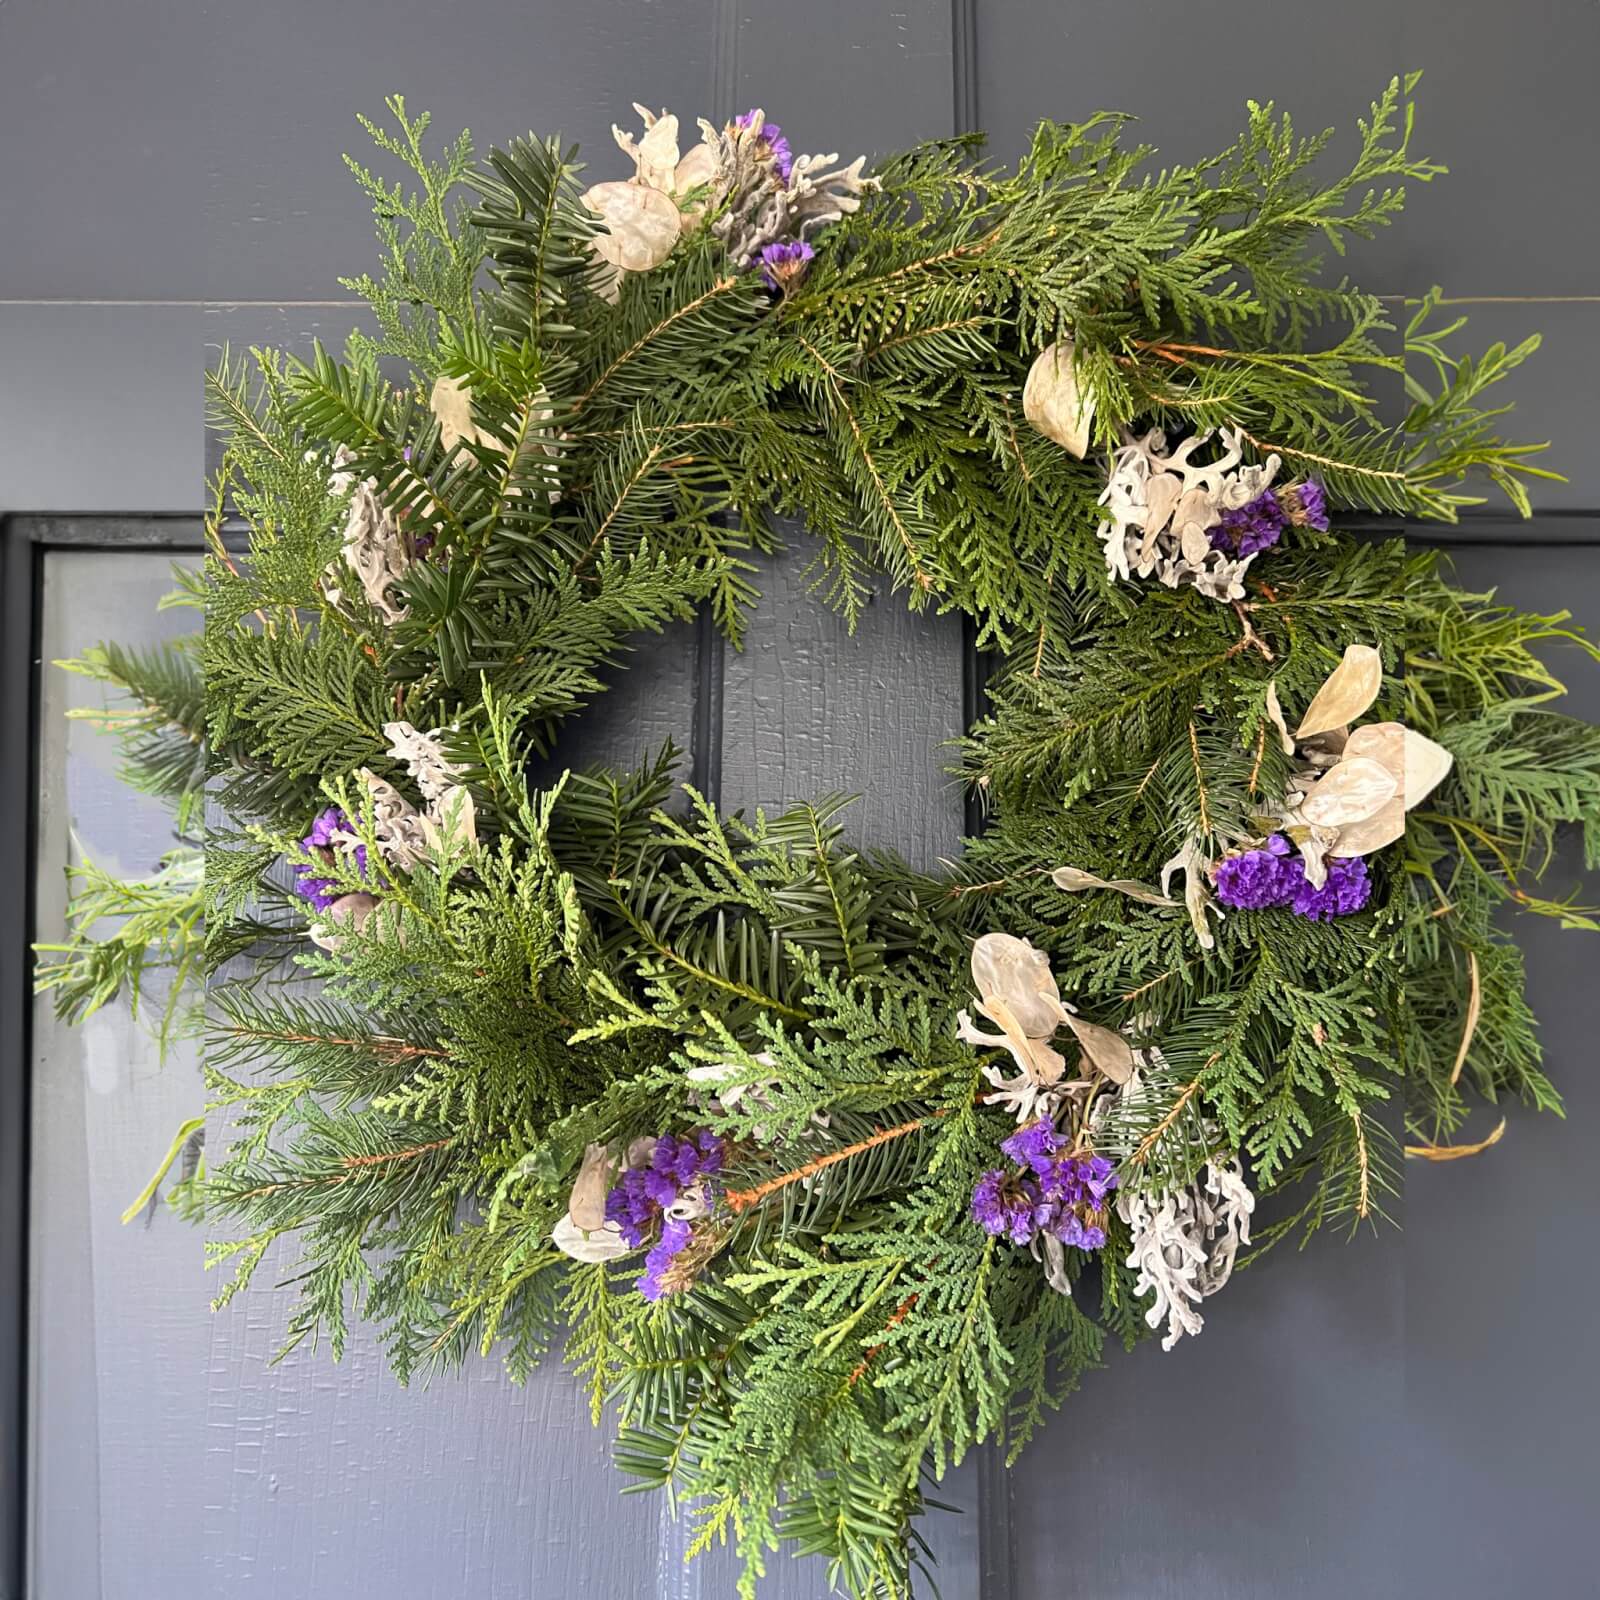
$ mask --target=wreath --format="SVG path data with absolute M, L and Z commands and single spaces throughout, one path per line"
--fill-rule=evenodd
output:
M 377 1324 L 399 1379 L 497 1350 L 517 1376 L 557 1349 L 618 1428 L 617 1464 L 678 1497 L 701 1548 L 736 1542 L 748 1597 L 780 1544 L 824 1556 L 833 1585 L 857 1597 L 908 1594 L 929 1485 L 983 1440 L 1016 1452 L 1110 1345 L 1192 1336 L 1233 1270 L 1286 1236 L 1377 1221 L 1403 1155 L 1451 1160 L 1494 1142 L 1459 1138 L 1475 1098 L 1555 1108 L 1502 906 L 1594 929 L 1583 908 L 1537 891 L 1558 825 L 1579 822 L 1600 858 L 1600 732 L 1551 708 L 1562 688 L 1536 650 L 1577 631 L 1453 587 L 1443 558 L 1398 536 L 1411 519 L 1454 520 L 1481 478 L 1525 514 L 1535 447 L 1501 441 L 1494 388 L 1536 345 L 1461 358 L 1438 291 L 1413 304 L 1398 338 L 1379 300 L 1323 273 L 1323 255 L 1394 220 L 1406 184 L 1442 170 L 1411 152 L 1410 78 L 1378 98 L 1342 177 L 1269 105 L 1220 156 L 1155 170 L 1116 116 L 1041 125 L 1017 166 L 990 165 L 974 138 L 928 143 L 876 166 L 798 153 L 759 109 L 685 143 L 677 117 L 645 111 L 611 175 L 589 186 L 561 142 L 518 138 L 477 164 L 465 135 L 436 158 L 398 97 L 372 136 L 415 186 L 350 165 L 376 210 L 382 272 L 348 281 L 372 312 L 343 355 L 225 357 L 208 388 L 226 442 L 203 571 L 185 582 L 205 639 L 146 654 L 107 646 L 79 664 L 136 698 L 120 721 L 138 782 L 180 800 L 182 840 L 156 880 L 123 888 L 89 868 L 74 937 L 41 977 L 76 1016 L 163 965 L 209 972 L 211 1153 L 174 1198 L 226 1232 L 227 1298 L 285 1251 L 299 1299 L 288 1336 L 343 1346 L 352 1314 Z M 880 582 L 920 609 L 969 617 L 996 670 L 957 760 L 988 824 L 938 873 L 848 843 L 835 802 L 743 817 L 676 783 L 671 747 L 632 771 L 547 771 L 556 732 L 598 696 L 637 634 L 705 610 L 735 647 L 755 596 L 750 559 L 800 515 L 818 590 L 854 622 Z M 1369 386 L 1403 372 L 1410 410 L 1386 421 Z M 221 814 L 197 852 L 204 786 Z

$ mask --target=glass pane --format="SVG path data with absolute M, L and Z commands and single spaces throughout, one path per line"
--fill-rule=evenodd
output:
M 146 1182 L 177 1126 L 203 1104 L 197 1050 L 180 1047 L 163 1066 L 149 1031 L 120 1006 L 109 1006 L 78 1028 L 57 1023 L 47 995 L 35 1001 L 30 1220 L 30 1591 L 41 1600 L 65 1596 L 142 1600 L 156 1593 L 208 1593 L 202 1566 L 200 1472 L 203 1457 L 210 1336 L 201 1234 L 158 1201 L 126 1227 L 118 1219 Z M 171 822 L 160 803 L 130 792 L 118 781 L 115 745 L 87 723 L 66 720 L 68 707 L 105 705 L 102 687 L 49 665 L 109 636 L 138 645 L 193 628 L 193 611 L 157 613 L 157 600 L 172 587 L 170 557 L 155 554 L 71 551 L 46 556 L 42 613 L 40 800 L 37 870 L 38 937 L 50 941 L 62 932 L 68 862 L 92 861 L 119 874 L 147 873 L 171 843 Z

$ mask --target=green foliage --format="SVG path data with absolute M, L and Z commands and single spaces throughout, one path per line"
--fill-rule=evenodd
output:
M 1456 590 L 1434 553 L 1294 528 L 1237 604 L 1110 582 L 1095 532 L 1106 448 L 1129 426 L 1234 427 L 1345 511 L 1453 519 L 1485 478 L 1524 513 L 1532 447 L 1503 443 L 1489 393 L 1534 347 L 1459 356 L 1435 292 L 1395 331 L 1375 297 L 1321 275 L 1320 256 L 1395 219 L 1405 186 L 1443 170 L 1412 153 L 1408 79 L 1373 105 L 1348 171 L 1326 179 L 1325 140 L 1254 104 L 1241 140 L 1210 161 L 1152 171 L 1117 117 L 1042 126 L 1016 169 L 984 165 L 972 140 L 930 144 L 888 161 L 860 208 L 820 234 L 808 275 L 779 296 L 728 259 L 712 220 L 607 298 L 572 150 L 520 139 L 474 168 L 465 138 L 434 161 L 399 99 L 379 149 L 416 173 L 414 192 L 352 164 L 378 215 L 383 275 L 353 279 L 377 323 L 340 358 L 259 352 L 212 375 L 211 412 L 228 437 L 203 595 L 207 767 L 190 651 L 87 658 L 141 707 L 122 723 L 143 782 L 192 809 L 207 774 L 228 817 L 208 841 L 206 884 L 107 948 L 78 942 L 46 979 L 81 1013 L 165 958 L 190 964 L 202 906 L 209 964 L 257 963 L 216 993 L 209 1087 L 229 1140 L 198 1184 L 235 1291 L 288 1240 L 298 1254 L 292 1339 L 344 1344 L 354 1315 L 377 1323 L 400 1378 L 498 1348 L 514 1375 L 563 1346 L 598 1419 L 615 1411 L 618 1464 L 740 1552 L 747 1597 L 780 1546 L 824 1556 L 830 1583 L 858 1597 L 906 1596 L 924 1554 L 913 1524 L 950 1464 L 986 1440 L 1016 1451 L 1089 1370 L 1149 1333 L 1118 1216 L 1098 1260 L 1067 1251 L 1068 1297 L 1028 1254 L 972 1225 L 971 1190 L 1014 1123 L 985 1099 L 996 1057 L 957 1038 L 973 937 L 995 928 L 1034 942 L 1083 1016 L 1124 1031 L 1141 1051 L 1144 1092 L 1077 1126 L 1135 1190 L 1189 1184 L 1208 1159 L 1238 1155 L 1255 1190 L 1289 1197 L 1264 1238 L 1378 1219 L 1396 1179 L 1396 1124 L 1429 1141 L 1453 1136 L 1476 1099 L 1510 1094 L 1555 1110 L 1503 906 L 1594 929 L 1594 914 L 1536 886 L 1566 823 L 1600 864 L 1600 733 L 1552 709 L 1561 686 L 1538 652 L 1579 632 Z M 675 784 L 672 748 L 635 771 L 538 775 L 562 724 L 594 701 L 638 634 L 705 607 L 734 643 L 754 597 L 746 556 L 803 516 L 820 590 L 854 622 L 883 577 L 914 606 L 967 613 L 1001 662 L 962 758 L 992 825 L 936 878 L 849 843 L 838 798 L 744 819 Z M 1326 925 L 1278 911 L 1229 914 L 1203 949 L 1183 905 L 1056 888 L 1056 865 L 1152 884 L 1187 843 L 1208 863 L 1260 833 L 1291 776 L 1268 707 L 1303 708 L 1351 642 L 1380 648 L 1387 684 L 1376 710 L 1444 744 L 1456 765 L 1374 869 L 1371 907 Z M 633 1291 L 638 1259 L 576 1263 L 551 1244 L 587 1148 L 705 1127 L 728 1141 L 721 1200 L 694 1228 L 690 1279 L 654 1306 Z M 474 805 L 476 833 L 396 856 L 367 795 L 370 773 L 420 810 L 429 798 L 390 750 L 392 721 L 432 730 Z M 1097 447 L 1077 462 L 1022 420 L 1021 384 L 1037 350 L 1070 333 Z M 368 489 L 406 557 L 381 614 L 345 563 L 345 520 Z M 314 953 L 281 861 L 377 900 L 362 924 L 326 913 Z M 299 837 L 325 803 L 350 817 L 368 864 L 308 854 Z M 1412 409 L 1398 427 L 1378 418 L 1373 382 L 1404 370 Z M 150 889 L 96 880 L 81 926 Z M 470 431 L 435 414 L 440 378 L 470 398 Z M 323 983 L 312 996 L 283 987 L 289 960 Z M 228 516 L 249 526 L 247 552 L 224 541 Z

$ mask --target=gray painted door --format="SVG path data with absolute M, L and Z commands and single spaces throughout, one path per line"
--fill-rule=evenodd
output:
M 350 115 L 396 89 L 487 142 L 531 126 L 581 139 L 598 163 L 633 98 L 718 117 L 759 102 L 808 147 L 868 151 L 977 125 L 1014 154 L 1033 118 L 1122 106 L 1173 154 L 1208 150 L 1233 131 L 1242 99 L 1277 94 L 1306 128 L 1341 122 L 1401 65 L 1425 65 L 1419 141 L 1451 158 L 1459 177 L 1413 197 L 1418 218 L 1353 261 L 1357 276 L 1398 296 L 1447 281 L 1488 339 L 1550 334 L 1522 421 L 1531 437 L 1553 437 L 1572 482 L 1542 497 L 1561 517 L 1534 534 L 1600 541 L 1600 465 L 1584 448 L 1600 341 L 1599 220 L 1588 193 L 1600 118 L 1588 93 L 1600 17 L 1590 0 L 1223 3 L 1197 9 L 1166 0 L 810 0 L 659 0 L 239 3 L 10 0 L 0 11 L 0 198 L 11 227 L 0 263 L 0 509 L 190 508 L 200 479 L 198 369 L 220 343 L 339 341 L 354 315 L 335 278 L 368 259 L 366 225 L 336 154 L 360 138 Z M 1584 1343 L 1600 1306 L 1583 1264 L 1600 1215 L 1600 1185 L 1578 1156 L 1600 1094 L 1584 1081 L 1595 1014 L 1592 945 L 1528 929 L 1532 982 L 1572 1125 L 1513 1115 L 1504 1158 L 1411 1174 L 1400 1233 L 1283 1256 L 1232 1286 L 1199 1340 L 1168 1356 L 1148 1348 L 1088 1381 L 1009 1483 L 971 1463 L 947 1495 L 970 1510 L 939 1527 L 947 1598 L 1498 1594 L 1516 1577 L 1543 1594 L 1587 1594 L 1593 1389 Z M 284 1308 L 267 1283 L 208 1318 L 198 1239 L 162 1211 L 131 1231 L 110 1220 L 143 1178 L 144 1154 L 191 1101 L 183 1065 L 155 1075 L 130 1032 L 41 1037 L 34 1193 L 36 1248 L 33 1548 L 35 1600 L 197 1593 L 322 1600 L 357 1589 L 403 1597 L 727 1596 L 727 1564 L 681 1569 L 678 1531 L 646 1497 L 619 1502 L 602 1444 L 558 1370 L 517 1391 L 488 1363 L 425 1390 L 398 1392 L 367 1345 L 336 1369 L 310 1351 L 271 1367 Z M 728 805 L 771 804 L 835 788 L 862 791 L 855 827 L 924 861 L 954 848 L 961 812 L 934 748 L 963 717 L 960 630 L 910 619 L 889 595 L 852 640 L 804 594 L 793 555 L 764 571 L 762 612 L 740 656 L 687 628 L 644 645 L 572 759 L 625 759 L 674 736 Z M 113 806 L 99 756 L 58 741 L 46 750 L 42 884 L 53 882 L 75 826 L 90 849 L 142 860 L 160 826 Z M 132 629 L 163 580 L 158 557 L 82 557 L 51 572 L 49 654 Z M 1535 551 L 1486 542 L 1462 553 L 1467 579 L 1600 620 L 1600 550 L 1577 541 Z M 817 1595 L 820 1572 L 779 1565 L 764 1595 Z

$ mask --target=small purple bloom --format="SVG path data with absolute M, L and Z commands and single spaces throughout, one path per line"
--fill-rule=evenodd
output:
M 625 1170 L 606 1196 L 605 1219 L 616 1224 L 625 1242 L 633 1249 L 642 1246 L 660 1221 L 663 1231 L 648 1260 L 653 1261 L 671 1231 L 682 1228 L 687 1239 L 688 1224 L 663 1218 L 663 1212 L 685 1193 L 699 1185 L 709 1189 L 709 1180 L 722 1171 L 726 1158 L 726 1144 L 720 1137 L 705 1129 L 681 1138 L 668 1134 L 657 1139 L 646 1165 Z M 681 1242 L 659 1262 L 664 1269 Z
M 1327 880 L 1321 888 L 1313 887 L 1307 878 L 1303 861 L 1283 835 L 1275 834 L 1259 849 L 1228 857 L 1217 867 L 1214 880 L 1219 901 L 1233 909 L 1252 910 L 1288 907 L 1296 914 L 1316 921 L 1360 911 L 1369 901 L 1372 887 L 1364 859 L 1329 859 Z
M 1275 493 L 1265 491 L 1243 506 L 1224 511 L 1218 524 L 1207 532 L 1213 548 L 1240 558 L 1259 553 L 1277 544 L 1289 519 Z
M 764 283 L 770 289 L 785 292 L 804 275 L 808 263 L 816 256 L 813 247 L 803 240 L 772 243 L 763 248 L 758 257 Z
M 787 184 L 792 174 L 793 154 L 779 124 L 763 118 L 762 126 L 756 142 L 765 146 L 774 168 L 783 183 Z M 747 129 L 753 126 L 758 111 L 753 109 L 735 118 L 735 127 Z
M 659 1300 L 668 1290 L 662 1285 L 662 1276 L 671 1266 L 675 1258 L 689 1243 L 692 1229 L 687 1221 L 669 1220 L 664 1223 L 661 1235 L 646 1257 L 645 1271 L 638 1281 L 637 1287 L 645 1299 L 653 1302 Z
M 328 806 L 314 818 L 310 831 L 300 842 L 304 852 L 321 856 L 332 866 L 333 848 L 336 835 L 349 829 L 349 821 L 342 809 Z M 314 910 L 324 911 L 343 893 L 336 879 L 317 875 L 315 867 L 306 863 L 299 863 L 290 868 L 296 880 L 292 892 L 310 903 Z M 361 878 L 367 877 L 366 846 L 357 846 L 352 853 Z
M 1037 1226 L 1036 1211 L 1040 1199 L 1037 1187 L 1029 1180 L 1000 1169 L 990 1169 L 981 1176 L 974 1190 L 971 1205 L 972 1218 L 990 1235 L 1007 1237 L 1012 1244 L 1023 1245 L 1031 1241 Z
M 1054 1155 L 1066 1141 L 1048 1118 L 1042 1118 L 1019 1130 L 1001 1143 L 1001 1151 L 1013 1161 L 1032 1170 L 1035 1175 L 1043 1176 L 1051 1172 L 1055 1165 Z
M 1299 520 L 1318 531 L 1328 531 L 1329 521 L 1325 491 L 1320 482 L 1311 478 L 1298 487 Z
M 1372 889 L 1365 858 L 1329 859 L 1327 879 L 1321 888 L 1314 888 L 1303 879 L 1292 898 L 1293 913 L 1312 920 L 1322 921 L 1360 911 L 1369 903 Z

